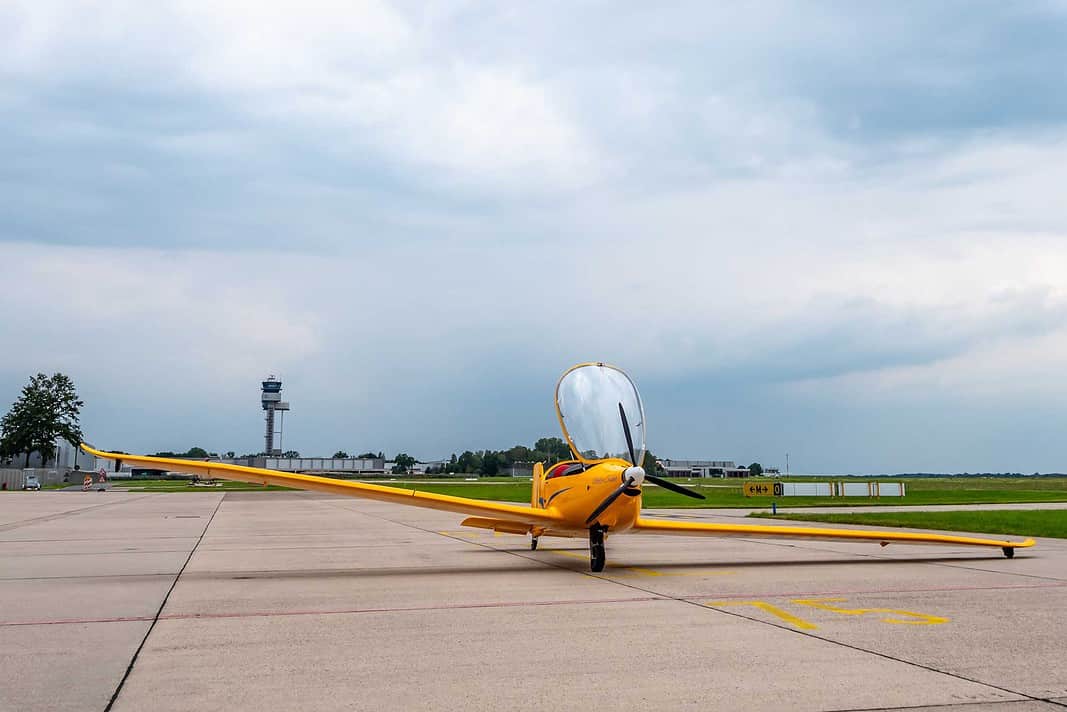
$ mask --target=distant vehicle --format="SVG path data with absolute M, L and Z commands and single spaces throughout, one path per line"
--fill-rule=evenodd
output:
M 27 474 L 25 477 L 25 481 L 23 486 L 23 490 L 32 490 L 39 491 L 41 488 L 40 480 L 36 474 Z

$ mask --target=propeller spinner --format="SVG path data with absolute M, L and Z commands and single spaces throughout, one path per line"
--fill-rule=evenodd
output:
M 683 495 L 699 499 L 705 499 L 704 495 L 664 479 L 647 474 L 641 465 L 636 464 L 636 458 L 630 429 L 624 406 L 620 401 L 618 408 L 628 449 L 630 467 L 625 470 L 622 475 L 622 484 L 602 501 L 594 510 L 586 520 L 585 524 L 591 524 L 613 503 L 622 495 L 636 496 L 641 493 L 640 485 L 647 480 L 665 488 Z

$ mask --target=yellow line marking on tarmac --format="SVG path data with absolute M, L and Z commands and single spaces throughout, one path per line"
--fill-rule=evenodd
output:
M 885 614 L 890 614 L 900 616 L 911 616 L 912 620 L 887 617 L 881 619 L 884 623 L 904 625 L 937 625 L 949 622 L 949 618 L 904 610 L 885 608 L 862 608 L 850 609 L 827 605 L 832 602 L 845 602 L 846 598 L 820 598 L 818 599 L 792 599 L 793 603 L 829 611 L 844 615 Z
M 818 626 L 794 615 L 778 607 L 764 601 L 716 601 L 704 603 L 707 607 L 751 606 L 771 614 L 788 623 L 802 630 L 816 630 Z

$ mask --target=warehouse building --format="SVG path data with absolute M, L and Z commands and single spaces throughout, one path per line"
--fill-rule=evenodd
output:
M 734 461 L 663 459 L 658 461 L 664 469 L 668 477 L 685 477 L 689 478 L 704 477 L 736 478 L 749 476 L 749 471 L 747 467 L 738 467 Z

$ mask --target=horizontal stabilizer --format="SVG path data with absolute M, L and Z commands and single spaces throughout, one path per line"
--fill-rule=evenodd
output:
M 510 521 L 493 519 L 478 517 L 469 517 L 460 524 L 464 526 L 493 530 L 497 532 L 515 534 L 529 534 L 534 527 L 531 525 Z

